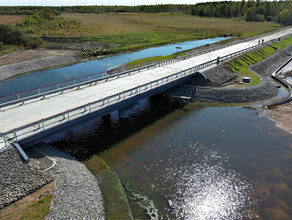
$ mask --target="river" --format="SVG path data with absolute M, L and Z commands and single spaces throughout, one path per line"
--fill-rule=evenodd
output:
M 260 117 L 261 109 L 252 109 L 239 106 L 235 107 L 221 106 L 207 106 L 196 104 L 189 104 L 182 106 L 170 103 L 159 97 L 153 97 L 142 101 L 132 113 L 128 120 L 119 120 L 116 112 L 108 116 L 83 125 L 68 132 L 66 140 L 59 142 L 57 146 L 68 146 L 64 150 L 73 153 L 83 159 L 95 153 L 102 157 L 118 175 L 126 189 L 134 217 L 140 219 L 244 219 L 248 218 L 267 219 L 292 219 L 292 139 L 291 135 L 276 127 L 274 123 L 264 117 Z M 145 212 L 137 211 L 137 205 L 143 207 Z M 145 207 L 148 208 L 149 215 L 146 214 Z
M 215 43 L 230 38 L 228 37 L 218 37 L 216 38 L 183 42 L 179 43 L 166 45 L 158 47 L 154 47 L 142 50 L 135 52 L 118 55 L 99 60 L 93 60 L 75 64 L 73 65 L 57 68 L 49 69 L 41 71 L 38 71 L 23 75 L 4 81 L 0 82 L 0 96 L 14 93 L 39 87 L 84 76 L 91 74 L 100 73 L 91 78 L 98 78 L 108 75 L 105 73 L 101 73 L 125 63 L 131 61 L 154 56 L 160 56 L 169 55 L 177 52 L 176 47 L 181 47 L 181 51 L 191 49 L 209 44 Z

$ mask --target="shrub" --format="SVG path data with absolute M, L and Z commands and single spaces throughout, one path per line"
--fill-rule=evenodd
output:
M 40 38 L 34 37 L 29 37 L 31 38 L 27 38 L 24 45 L 29 48 L 33 49 L 36 48 L 42 44 L 43 42 Z
M 2 41 L 0 41 L 0 51 L 4 49 L 4 45 Z
M 0 41 L 1 41 L 6 44 L 13 44 L 20 45 L 24 43 L 25 41 L 25 35 L 23 31 L 20 27 L 17 26 L 15 27 L 8 25 L 0 24 Z

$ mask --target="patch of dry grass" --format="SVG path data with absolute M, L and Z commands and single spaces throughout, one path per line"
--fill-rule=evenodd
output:
M 25 220 L 27 219 L 32 220 L 36 220 L 45 219 L 50 209 L 51 203 L 52 205 L 53 196 L 55 189 L 55 183 L 51 182 L 35 192 L 28 196 L 27 196 L 20 200 L 0 210 L 0 219 L 3 220 L 17 220 L 21 219 Z
M 101 35 L 149 32 L 168 32 L 177 33 L 182 32 L 189 35 L 201 36 L 213 34 L 222 35 L 227 34 L 248 36 L 261 33 L 278 28 L 281 25 L 271 22 L 249 22 L 220 18 L 206 18 L 182 14 L 160 13 L 135 13 L 103 14 L 83 13 L 85 14 L 77 13 L 65 13 L 61 16 L 68 19 L 74 19 L 80 22 L 81 24 L 79 28 L 68 30 L 61 30 L 65 35 L 76 36 Z
M 24 20 L 27 16 L 25 15 L 0 15 L 0 24 L 8 24 L 13 25 L 20 21 Z

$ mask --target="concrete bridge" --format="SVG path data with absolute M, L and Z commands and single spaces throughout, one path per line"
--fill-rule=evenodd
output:
M 288 35 L 292 33 L 292 28 L 273 33 L 236 44 L 227 46 L 207 53 L 193 55 L 156 64 L 142 68 L 99 79 L 88 79 L 88 81 L 61 88 L 59 84 L 54 90 L 41 92 L 39 87 L 37 93 L 24 97 L 19 93 L 13 95 L 14 99 L 0 105 L 0 152 L 11 147 L 10 143 L 16 142 L 25 147 L 35 143 L 47 137 L 81 122 L 87 119 L 103 116 L 115 110 L 119 110 L 120 117 L 127 117 L 132 106 L 140 100 L 156 94 L 189 80 L 199 72 L 201 72 L 216 65 L 217 57 L 220 56 L 221 60 L 229 58 L 262 46 L 262 44 L 257 43 L 264 38 L 265 42 L 284 36 Z

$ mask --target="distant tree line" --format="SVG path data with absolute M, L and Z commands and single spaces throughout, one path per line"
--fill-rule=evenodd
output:
M 64 12 L 73 13 L 73 12 L 82 13 L 114 13 L 125 12 L 148 13 L 177 12 L 201 16 L 212 17 L 235 18 L 239 18 L 248 21 L 274 21 L 288 25 L 292 24 L 292 0 L 273 1 L 251 0 L 242 0 L 241 2 L 227 1 L 215 2 L 199 3 L 195 5 L 175 5 L 171 4 L 163 5 L 152 5 L 130 6 L 74 6 L 52 7 L 48 7 L 53 13 L 57 15 Z M 10 7 L 0 6 L 0 14 L 34 15 L 37 11 L 45 9 L 44 7 L 36 6 L 16 6 Z
M 112 13 L 112 12 L 116 13 L 123 12 L 149 13 L 172 12 L 177 12 L 190 13 L 192 8 L 195 5 L 175 5 L 169 4 L 167 5 L 152 5 L 130 6 L 72 6 L 52 7 L 48 7 L 53 11 L 61 13 L 63 12 L 88 13 Z M 0 14 L 26 15 L 31 15 L 35 13 L 39 10 L 41 10 L 45 7 L 37 6 L 14 6 L 10 7 L 4 6 L 0 6 Z
M 240 17 L 248 21 L 275 21 L 284 24 L 288 25 L 292 24 L 292 0 L 280 1 L 264 1 L 256 0 L 258 1 L 249 0 L 247 1 L 243 0 L 240 2 L 232 2 L 232 1 L 200 3 L 195 5 L 191 10 L 191 14 L 194 15 L 210 17 L 218 17 L 229 18 Z

